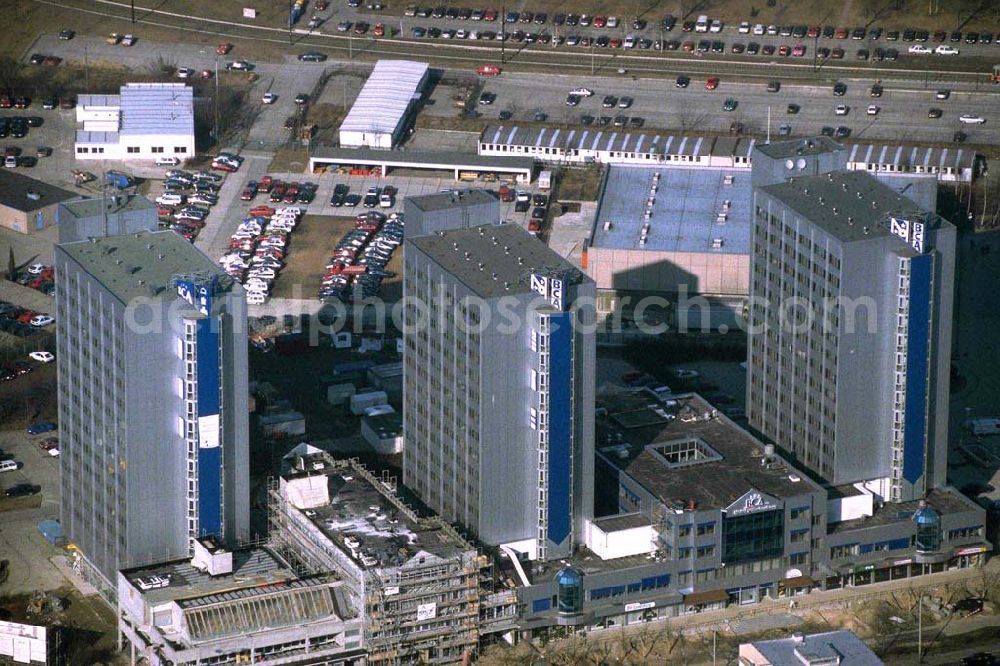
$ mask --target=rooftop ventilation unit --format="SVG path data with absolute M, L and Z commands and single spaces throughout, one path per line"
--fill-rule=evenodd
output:
M 613 223 L 610 221 L 605 221 L 603 228 L 604 231 L 609 231 L 613 228 Z
M 734 184 L 734 176 L 732 175 L 725 175 L 724 178 L 723 184 L 727 186 L 730 186 Z
M 712 249 L 721 249 L 724 244 L 724 238 L 712 238 L 711 245 Z

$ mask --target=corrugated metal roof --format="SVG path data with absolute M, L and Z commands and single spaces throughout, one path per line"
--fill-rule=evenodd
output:
M 190 86 L 180 83 L 131 83 L 121 88 L 121 112 L 120 135 L 194 135 L 193 101 L 193 90 Z
M 430 66 L 426 63 L 402 60 L 379 60 L 340 127 L 340 131 L 393 133 L 401 121 L 414 97 L 419 94 L 419 87 Z
M 968 151 L 963 149 L 916 146 L 911 148 L 902 146 L 895 147 L 866 144 L 856 144 L 850 147 L 848 162 L 853 163 L 876 164 L 887 164 L 899 166 L 932 166 L 940 168 L 951 167 L 958 169 L 970 169 L 974 167 L 975 161 L 975 151 Z
M 568 130 L 539 127 L 507 126 L 487 126 L 483 131 L 479 140 L 483 143 L 527 146 L 537 148 L 615 152 L 625 152 L 703 156 L 716 153 L 714 147 L 716 140 L 709 137 L 687 137 L 664 136 L 643 132 L 622 132 L 614 129 L 602 130 Z M 723 152 L 729 156 L 731 149 L 726 147 Z M 675 151 L 671 153 L 671 146 L 677 147 Z

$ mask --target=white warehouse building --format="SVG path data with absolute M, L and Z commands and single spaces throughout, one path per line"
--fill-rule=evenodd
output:
M 119 95 L 88 94 L 79 96 L 76 111 L 76 120 L 84 126 L 75 133 L 75 155 L 78 160 L 152 160 L 161 157 L 178 157 L 181 161 L 195 156 L 195 137 L 192 87 L 182 83 L 130 83 L 121 87 Z
M 419 100 L 428 77 L 429 67 L 428 63 L 400 60 L 379 60 L 341 125 L 339 133 L 340 145 L 344 147 L 362 147 L 387 150 L 395 148 L 400 141 L 411 113 Z

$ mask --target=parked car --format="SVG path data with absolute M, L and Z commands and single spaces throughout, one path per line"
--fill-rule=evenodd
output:
M 40 492 L 40 486 L 27 483 L 20 483 L 7 488 L 4 495 L 8 498 L 30 496 Z
M 54 423 L 46 421 L 39 422 L 35 422 L 27 427 L 27 433 L 33 435 L 41 434 L 57 430 L 57 425 Z
M 43 364 L 52 362 L 55 358 L 51 352 L 45 351 L 36 351 L 29 353 L 28 357 L 33 360 Z

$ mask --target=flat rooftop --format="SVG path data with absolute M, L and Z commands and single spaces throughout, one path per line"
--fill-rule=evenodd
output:
M 778 498 L 785 498 L 812 492 L 822 492 L 819 485 L 777 455 L 771 456 L 768 464 L 762 464 L 764 444 L 718 412 L 704 399 L 696 394 L 685 394 L 663 404 L 645 391 L 601 394 L 596 405 L 609 413 L 597 419 L 597 450 L 612 465 L 622 470 L 666 505 L 681 508 L 693 499 L 700 508 L 725 508 L 752 488 Z
M 786 182 L 761 187 L 762 191 L 776 199 L 842 242 L 860 241 L 890 234 L 887 221 L 890 216 L 924 220 L 931 226 L 941 225 L 942 219 L 932 212 L 928 212 L 911 199 L 864 172 L 854 171 L 836 171 L 821 175 L 789 178 Z
M 426 212 L 445 210 L 452 208 L 490 204 L 498 202 L 498 196 L 492 192 L 482 189 L 465 189 L 424 195 L 407 197 L 407 201 L 420 210 Z
M 250 548 L 233 552 L 233 572 L 228 574 L 213 576 L 192 566 L 190 559 L 167 562 L 129 569 L 121 572 L 130 583 L 141 591 L 147 602 L 153 605 L 164 602 L 205 596 L 226 591 L 230 592 L 240 588 L 250 588 L 281 583 L 297 578 L 296 574 L 266 548 Z
M 721 169 L 715 168 L 610 166 L 605 189 L 600 201 L 591 244 L 597 248 L 647 250 L 671 252 L 708 252 L 749 254 L 752 218 L 750 201 L 752 192 L 750 174 L 747 169 Z M 640 230 L 646 222 L 650 225 L 645 244 L 640 245 Z M 714 239 L 722 239 L 721 247 L 713 248 Z M 650 191 L 654 182 L 658 189 L 654 195 Z M 719 222 L 722 211 L 726 214 L 725 222 Z M 656 172 L 660 174 L 658 181 L 654 180 Z M 649 220 L 644 217 L 648 210 L 650 214 Z
M 831 138 L 822 135 L 801 139 L 795 139 L 776 141 L 769 143 L 758 143 L 755 148 L 768 157 L 775 159 L 781 159 L 815 155 L 846 150 L 845 146 Z
M 113 215 L 126 212 L 146 210 L 153 210 L 157 208 L 156 204 L 145 197 L 140 195 L 120 195 L 106 199 L 85 197 L 64 202 L 62 208 L 68 214 L 78 219 L 87 219 L 104 215 L 105 209 L 109 215 Z
M 860 639 L 852 632 L 846 629 L 803 636 L 757 641 L 751 643 L 773 666 L 798 666 L 804 664 L 839 664 L 843 666 L 881 666 L 884 662 Z
M 448 560 L 474 548 L 463 539 L 448 526 L 437 518 L 420 518 L 407 509 L 401 510 L 399 505 L 391 500 L 365 476 L 350 467 L 326 474 L 330 499 L 328 505 L 302 510 L 324 535 L 363 569 L 398 567 L 428 555 Z
M 455 151 L 423 151 L 379 150 L 364 148 L 317 146 L 310 151 L 311 160 L 335 164 L 358 164 L 379 165 L 384 164 L 397 167 L 409 167 L 439 169 L 443 170 L 458 169 L 531 173 L 534 169 L 535 161 L 531 156 L 483 156 Z
M 9 208 L 25 213 L 34 211 L 76 197 L 75 193 L 27 176 L 17 173 L 10 169 L 0 169 L 0 206 Z
M 875 509 L 873 515 L 866 517 L 829 524 L 827 530 L 830 534 L 858 529 L 910 521 L 915 512 L 920 508 L 920 499 L 907 502 L 893 503 L 885 503 Z M 968 511 L 982 511 L 980 507 L 952 489 L 932 489 L 926 496 L 926 503 L 942 515 L 960 513 Z
M 229 290 L 234 282 L 205 254 L 173 231 L 157 231 L 92 239 L 62 244 L 57 246 L 122 302 L 126 304 L 136 298 L 177 298 L 176 291 L 170 287 L 174 275 L 200 273 L 218 277 L 219 290 Z
M 502 296 L 506 294 L 531 293 L 530 277 L 533 272 L 564 272 L 568 284 L 578 284 L 589 279 L 576 267 L 518 225 L 512 224 L 500 224 L 445 231 L 408 240 L 406 245 L 411 245 L 428 256 L 479 296 L 485 298 Z

